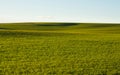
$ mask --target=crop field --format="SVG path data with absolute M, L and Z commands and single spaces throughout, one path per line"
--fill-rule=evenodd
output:
M 85 23 L 7 23 L 5 24 L 0 24 L 0 75 L 120 75 L 120 24 L 105 24 Z

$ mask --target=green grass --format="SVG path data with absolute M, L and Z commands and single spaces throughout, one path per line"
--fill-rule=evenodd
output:
M 120 24 L 94 24 L 80 23 L 82 24 L 76 23 L 14 23 L 12 24 L 0 24 L 0 75 L 120 75 Z

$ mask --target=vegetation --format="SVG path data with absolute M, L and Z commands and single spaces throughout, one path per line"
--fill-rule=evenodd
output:
M 0 75 L 120 75 L 120 24 L 89 24 L 85 23 L 81 24 L 77 23 L 16 23 L 10 24 L 0 24 Z

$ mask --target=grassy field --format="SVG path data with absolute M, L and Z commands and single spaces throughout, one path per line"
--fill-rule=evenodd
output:
M 10 24 L 0 24 L 0 75 L 120 75 L 120 24 L 103 24 L 77 23 L 16 23 Z

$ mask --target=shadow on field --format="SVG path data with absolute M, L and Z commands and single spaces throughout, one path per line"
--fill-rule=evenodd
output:
M 69 26 L 80 25 L 77 23 L 50 23 L 46 24 L 35 24 L 38 26 Z
M 86 24 L 84 28 L 98 28 L 111 27 L 120 27 L 120 24 Z
M 6 28 L 0 28 L 0 30 L 10 30 L 12 29 Z
M 75 35 L 77 34 L 71 33 L 63 33 L 49 32 L 27 32 L 13 31 L 0 31 L 0 38 L 1 36 L 4 37 L 8 37 L 6 36 L 13 37 L 27 37 L 25 36 L 29 37 L 33 36 L 31 37 L 38 36 L 42 36 L 51 37 L 56 36 L 54 37 L 60 36 L 64 36 Z

